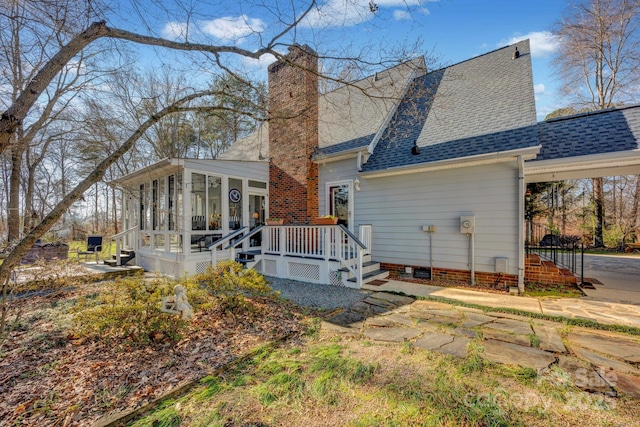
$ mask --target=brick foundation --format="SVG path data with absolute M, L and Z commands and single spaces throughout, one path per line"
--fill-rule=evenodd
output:
M 492 286 L 496 284 L 511 286 L 517 286 L 518 282 L 517 275 L 483 272 L 475 271 L 475 283 L 479 285 L 488 285 Z M 471 283 L 471 273 L 467 270 L 462 270 L 448 269 L 433 267 L 433 273 L 432 280 L 441 280 L 446 281 Z M 415 266 L 381 263 L 381 268 L 396 274 L 404 274 L 405 267 L 420 268 L 426 268 L 423 266 Z
M 268 90 L 269 96 L 269 148 L 270 152 L 269 185 L 269 217 L 283 218 L 286 223 L 309 223 L 318 216 L 318 167 L 311 159 L 312 154 L 318 146 L 318 96 L 317 57 L 311 48 L 304 46 L 291 46 L 287 57 L 270 65 Z

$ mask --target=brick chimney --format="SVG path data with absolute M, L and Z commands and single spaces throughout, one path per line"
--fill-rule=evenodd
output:
M 311 161 L 311 156 L 318 145 L 318 99 L 317 54 L 308 46 L 295 45 L 290 47 L 286 57 L 268 66 L 269 122 L 269 154 L 270 158 L 269 179 L 269 217 L 285 218 L 285 223 L 309 223 L 318 216 L 318 166 Z

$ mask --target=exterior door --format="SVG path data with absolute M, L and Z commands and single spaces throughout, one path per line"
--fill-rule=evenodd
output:
M 338 217 L 338 224 L 342 224 L 350 230 L 353 231 L 353 214 L 352 181 L 340 181 L 342 182 L 327 183 L 327 212 L 331 215 Z

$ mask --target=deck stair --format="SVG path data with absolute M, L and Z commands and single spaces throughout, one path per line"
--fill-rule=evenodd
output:
M 261 257 L 261 250 L 254 250 L 242 251 L 238 252 L 235 261 L 243 264 L 246 268 L 250 268 L 256 265 L 260 261 Z
M 389 272 L 381 269 L 379 262 L 373 261 L 371 259 L 371 255 L 365 255 L 363 261 L 362 273 L 363 279 L 363 285 L 374 280 L 378 280 L 387 278 L 389 276 Z M 354 283 L 358 280 L 350 273 L 347 279 L 348 282 Z M 348 269 L 345 267 L 337 270 L 342 273 L 347 273 Z
M 122 249 L 120 252 L 120 264 L 118 265 L 116 255 L 112 255 L 112 259 L 105 259 L 104 264 L 114 267 L 116 266 L 125 266 L 129 262 L 134 259 L 136 255 L 134 250 Z

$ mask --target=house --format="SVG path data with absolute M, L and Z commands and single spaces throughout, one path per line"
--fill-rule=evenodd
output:
M 123 246 L 135 246 L 138 265 L 172 275 L 200 271 L 222 258 L 240 256 L 246 264 L 270 275 L 306 281 L 359 287 L 368 279 L 385 276 L 387 271 L 419 271 L 433 278 L 447 278 L 485 284 L 500 283 L 525 287 L 524 206 L 526 182 L 640 172 L 640 154 L 637 143 L 640 132 L 640 108 L 635 107 L 574 116 L 537 123 L 529 41 L 523 41 L 439 70 L 428 71 L 421 57 L 323 94 L 318 94 L 317 57 L 307 46 L 293 46 L 286 58 L 269 66 L 269 120 L 256 133 L 236 143 L 216 161 L 169 159 L 118 180 L 125 193 L 124 223 L 131 228 L 115 238 Z M 338 217 L 337 226 L 319 226 L 315 218 L 326 214 Z M 268 217 L 284 218 L 284 225 L 263 226 Z

